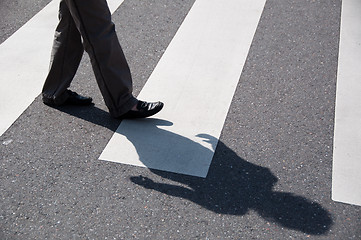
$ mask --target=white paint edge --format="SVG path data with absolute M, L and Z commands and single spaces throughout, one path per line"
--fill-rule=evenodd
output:
M 361 2 L 358 0 L 342 1 L 339 57 L 336 99 L 334 142 L 333 156 L 332 189 L 332 200 L 357 205 L 361 205 L 361 109 L 361 70 L 360 72 L 361 62 Z

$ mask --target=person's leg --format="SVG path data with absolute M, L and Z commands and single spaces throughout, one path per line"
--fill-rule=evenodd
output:
M 132 94 L 132 79 L 130 70 L 116 34 L 114 25 L 111 19 L 111 15 L 106 0 L 64 0 L 69 8 L 75 23 L 83 39 L 84 48 L 89 54 L 96 79 L 106 104 L 110 112 L 113 117 L 119 117 L 134 107 L 138 101 Z
M 60 105 L 66 102 L 72 92 L 66 90 L 70 85 L 79 66 L 84 50 L 82 43 L 80 34 L 77 29 L 66 3 L 62 0 L 59 7 L 59 23 L 56 29 L 55 34 L 52 52 L 49 72 L 43 87 L 42 94 L 44 103 L 55 105 Z

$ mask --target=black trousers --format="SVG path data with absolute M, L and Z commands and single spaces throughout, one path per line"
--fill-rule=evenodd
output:
M 117 37 L 115 30 L 114 24 L 111 20 L 111 15 L 106 0 L 61 0 L 59 10 L 59 23 L 56 29 L 52 52 L 49 72 L 43 87 L 42 94 L 43 98 L 51 99 L 55 104 L 61 104 L 65 102 L 68 96 L 66 90 L 70 85 L 79 66 L 84 50 L 89 54 L 92 66 L 97 82 L 110 113 L 114 117 L 118 117 L 131 109 L 138 101 L 132 96 L 132 79 L 129 67 Z

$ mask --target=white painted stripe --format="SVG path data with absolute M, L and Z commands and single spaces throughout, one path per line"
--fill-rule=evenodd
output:
M 206 176 L 235 90 L 266 0 L 197 0 L 141 92 L 138 99 L 151 100 L 160 99 L 165 102 L 165 108 L 155 117 L 165 120 L 147 119 L 136 121 L 123 121 L 101 155 L 100 159 L 173 172 L 202 177 Z
M 334 139 L 333 166 L 332 195 L 333 200 L 352 204 L 361 205 L 361 69 L 360 71 L 361 63 L 361 1 L 357 0 L 342 1 L 341 30 L 339 54 L 338 73 L 336 101 L 335 126 Z
M 1 114 L 0 127 L 0 133 L 3 134 L 7 129 L 21 114 L 31 103 L 40 92 L 49 66 L 50 51 L 57 19 L 58 6 L 57 1 L 53 1 L 4 42 L 0 46 L 0 83 L 1 87 L 0 92 L 0 110 Z
M 39 94 L 48 71 L 50 56 L 54 33 L 57 23 L 59 0 L 55 0 L 50 3 L 9 38 L 0 45 L 0 104 L 0 111 L 1 115 L 0 124 L 0 135 L 2 135 L 33 101 Z M 108 5 L 113 13 L 124 0 L 109 0 Z
M 113 14 L 119 7 L 124 1 L 125 0 L 107 0 L 108 6 L 110 10 L 111 13 Z

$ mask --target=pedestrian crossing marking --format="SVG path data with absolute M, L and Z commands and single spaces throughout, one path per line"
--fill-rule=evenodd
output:
M 157 119 L 131 120 L 124 120 L 120 125 L 101 155 L 99 159 L 104 160 L 201 177 L 206 177 L 223 125 L 258 23 L 265 4 L 265 0 L 229 0 L 225 1 L 211 0 L 196 0 L 184 21 L 138 97 L 145 100 L 162 100 L 165 104 L 164 109 L 156 115 Z
M 47 75 L 54 33 L 58 21 L 57 17 L 58 13 L 59 0 L 53 0 L 22 27 L 0 45 L 0 83 L 2 87 L 0 89 L 0 110 L 1 114 L 0 127 L 0 135 L 2 135 L 25 110 L 41 92 L 41 89 Z M 108 0 L 108 4 L 112 13 L 114 12 L 124 0 Z
M 1 115 L 0 134 L 1 136 L 33 101 L 39 94 L 46 75 L 49 64 L 51 46 L 55 28 L 57 21 L 57 1 L 52 1 L 41 11 L 31 19 L 27 23 L 0 45 L 0 70 L 1 74 L 0 79 L 1 86 L 0 93 L 0 109 Z
M 361 205 L 360 188 L 360 177 L 358 173 L 361 168 L 359 147 L 361 134 L 358 125 L 361 114 L 357 90 L 361 87 L 358 81 L 361 77 L 357 70 L 360 64 L 360 31 L 357 27 L 361 21 L 359 14 L 351 13 L 361 9 L 359 1 L 353 0 L 343 3 L 337 94 L 334 145 L 332 199 L 338 201 Z M 54 0 L 8 39 L 0 45 L 0 81 L 2 85 L 0 92 L 0 110 L 1 114 L 0 129 L 1 136 L 40 93 L 43 82 L 47 73 L 54 30 L 57 23 L 57 15 L 59 0 Z M 128 159 L 137 159 L 138 163 L 129 164 L 152 167 L 152 159 L 146 151 L 140 152 L 135 142 L 133 133 L 128 133 L 133 127 L 126 128 L 133 124 L 137 131 L 143 126 L 143 131 L 149 131 L 149 127 L 158 134 L 172 136 L 171 143 L 186 146 L 191 149 L 188 153 L 183 150 L 186 148 L 173 149 L 178 155 L 191 160 L 196 159 L 192 151 L 200 151 L 208 159 L 212 157 L 219 137 L 219 130 L 212 135 L 204 131 L 193 132 L 189 130 L 186 138 L 178 132 L 183 128 L 191 128 L 198 123 L 186 117 L 187 111 L 179 120 L 174 112 L 195 106 L 194 112 L 201 112 L 201 110 L 213 111 L 201 101 L 196 103 L 192 101 L 185 103 L 176 101 L 170 96 L 165 96 L 162 92 L 169 92 L 168 86 L 157 79 L 168 78 L 167 73 L 160 73 L 158 69 L 151 77 L 139 97 L 147 100 L 160 98 L 166 102 L 166 108 L 155 117 L 159 119 L 148 119 L 136 121 L 124 121 L 109 143 L 114 142 L 130 143 L 129 148 L 135 153 L 133 158 L 130 154 Z M 192 161 L 189 165 L 179 162 L 184 165 L 177 166 L 171 171 L 200 176 L 205 176 L 207 167 L 203 168 L 196 165 Z M 196 82 L 185 81 L 181 83 L 177 82 L 171 87 L 182 88 L 192 96 L 199 93 L 199 89 L 205 87 L 202 82 Z M 179 66 L 187 65 L 190 61 L 185 57 L 172 64 L 160 63 L 159 69 L 169 68 L 169 72 L 173 71 L 175 75 L 179 73 Z M 189 42 L 187 46 L 194 51 L 206 55 L 205 48 L 198 49 L 203 44 L 209 45 L 208 48 L 217 48 L 219 45 L 210 45 L 213 43 L 200 41 L 196 44 Z M 213 28 L 207 28 L 189 29 L 189 34 L 207 35 Z M 113 13 L 123 1 L 119 0 L 109 0 L 108 5 Z M 251 9 L 249 5 L 264 5 L 259 1 L 242 1 L 242 8 Z M 123 151 L 119 154 L 120 149 L 116 148 L 113 154 L 127 156 Z M 199 59 L 195 58 L 191 60 L 193 67 L 197 66 Z M 196 169 L 204 169 L 197 172 L 189 173 L 191 168 Z M 160 169 L 167 163 L 161 163 L 154 168 Z M 214 113 L 225 117 L 226 111 Z M 169 76 L 178 79 L 186 75 L 175 76 L 171 74 Z M 153 142 L 157 141 L 161 143 L 165 140 L 153 138 Z M 209 124 L 214 119 L 208 119 L 203 125 Z M 197 0 L 195 6 L 201 5 L 201 0 Z M 106 150 L 101 156 L 110 156 L 111 154 L 106 155 Z M 260 7 L 254 12 L 258 15 Z M 118 162 L 117 158 L 108 160 Z M 239 64 L 240 71 L 244 64 Z M 107 146 L 107 150 L 111 150 L 111 146 Z M 221 103 L 227 105 L 227 100 Z M 184 104 L 183 109 L 178 105 Z M 153 93 L 153 88 L 158 91 Z M 231 0 L 225 4 L 231 4 Z M 221 35 L 215 35 L 216 39 Z M 22 96 L 20 102 L 18 96 Z M 183 166 L 184 170 L 178 170 Z M 209 1 L 210 5 L 215 3 Z M 229 78 L 225 75 L 223 79 Z M 179 96 L 184 97 L 181 92 Z M 183 119 L 185 123 L 180 123 Z
M 361 119 L 361 74 L 360 70 L 361 62 L 361 14 L 361 2 L 358 0 L 342 1 L 341 26 L 338 70 L 336 102 L 334 142 L 333 163 L 332 196 L 333 200 L 347 203 L 361 205 L 361 129 L 360 125 Z

